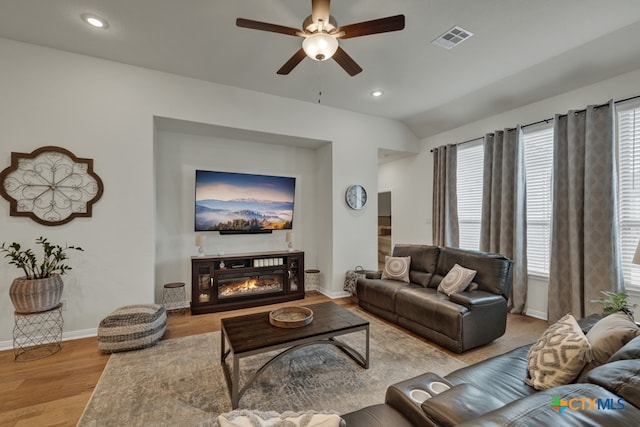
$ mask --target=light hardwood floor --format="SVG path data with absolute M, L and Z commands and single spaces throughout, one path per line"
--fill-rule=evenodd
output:
M 54 355 L 43 359 L 25 362 L 15 362 L 12 350 L 0 351 L 0 426 L 75 426 L 97 383 L 110 356 L 98 352 L 96 337 L 63 342 L 62 350 Z M 519 315 L 509 315 L 506 334 L 489 345 L 466 352 L 461 355 L 445 350 L 451 356 L 470 364 L 534 341 L 547 327 L 547 323 L 541 320 Z M 328 297 L 315 293 L 299 301 L 220 313 L 215 313 L 193 316 L 189 314 L 169 316 L 167 331 L 162 339 L 170 339 L 220 330 L 220 318 L 265 311 L 287 305 L 302 305 L 327 301 Z M 357 304 L 354 298 L 344 298 L 333 301 L 346 307 L 356 308 Z M 415 335 L 397 326 L 398 331 Z

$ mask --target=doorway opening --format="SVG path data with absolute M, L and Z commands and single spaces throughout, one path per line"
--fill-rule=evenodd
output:
M 391 256 L 392 248 L 392 216 L 391 191 L 386 191 L 378 193 L 378 269 L 381 270 L 384 268 L 385 260 L 385 256 Z

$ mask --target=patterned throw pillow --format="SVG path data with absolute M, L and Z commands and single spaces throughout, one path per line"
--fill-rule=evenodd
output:
M 411 256 L 401 257 L 397 257 L 385 256 L 385 265 L 384 269 L 382 273 L 382 279 L 388 279 L 400 281 L 404 282 L 409 283 L 409 272 L 411 261 Z
M 312 411 L 302 412 L 296 412 L 288 411 L 281 414 L 273 411 L 248 410 L 240 409 L 219 415 L 214 423 L 214 427 L 275 427 L 279 426 L 296 427 L 345 427 L 346 423 L 337 413 Z
M 449 296 L 454 293 L 461 292 L 467 288 L 472 281 L 476 274 L 476 270 L 467 269 L 456 263 L 438 285 L 437 291 L 444 293 Z
M 572 315 L 568 314 L 549 327 L 530 349 L 528 355 L 528 366 L 529 378 L 524 382 L 538 390 L 542 390 L 569 383 L 576 378 L 590 358 L 591 348 L 588 340 L 575 319 Z

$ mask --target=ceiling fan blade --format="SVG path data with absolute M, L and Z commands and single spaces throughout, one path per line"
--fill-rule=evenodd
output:
M 358 74 L 363 71 L 361 67 L 339 46 L 332 58 L 351 76 L 354 76 Z
M 302 48 L 300 48 L 277 72 L 277 74 L 282 75 L 288 75 L 306 56 L 306 54 Z
M 322 19 L 325 23 L 329 22 L 330 12 L 330 0 L 312 0 L 312 19 L 314 23 L 317 23 L 319 19 Z
M 301 30 L 289 27 L 257 21 L 241 18 L 237 18 L 236 23 L 238 27 L 248 28 L 258 30 L 279 33 L 294 36 L 302 36 Z
M 337 36 L 341 39 L 345 39 L 375 34 L 402 30 L 405 26 L 405 17 L 403 14 L 394 16 L 367 21 L 348 25 L 341 27 L 336 30 L 337 33 L 344 32 L 343 36 Z

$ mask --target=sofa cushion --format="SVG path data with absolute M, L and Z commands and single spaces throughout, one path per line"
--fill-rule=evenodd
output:
M 594 384 L 570 384 L 539 392 L 530 396 L 513 402 L 499 409 L 490 412 L 482 416 L 459 425 L 460 427 L 495 426 L 533 427 L 550 426 L 575 427 L 596 426 L 637 427 L 640 423 L 640 409 L 628 404 L 620 411 L 618 396 Z M 582 402 L 586 402 L 584 406 L 595 400 L 607 403 L 618 409 L 592 410 L 581 408 Z
M 437 290 L 449 296 L 454 293 L 461 292 L 467 288 L 476 274 L 475 270 L 468 269 L 463 267 L 456 263 L 443 279 L 438 286 Z
M 424 288 L 411 284 L 399 290 L 396 296 L 396 301 L 395 312 L 400 316 L 422 325 L 428 325 L 429 329 L 438 332 L 456 340 L 460 339 L 462 332 L 462 323 L 461 319 L 462 315 L 468 312 L 467 308 L 461 305 L 450 302 L 447 296 L 431 288 Z
M 590 345 L 585 335 L 572 315 L 568 314 L 549 327 L 530 349 L 528 355 L 528 368 L 529 376 L 526 380 L 527 384 L 537 389 L 542 390 L 569 383 L 576 378 L 590 357 Z
M 640 408 L 640 361 L 636 360 L 621 360 L 605 364 L 595 368 L 589 372 L 583 382 L 587 382 L 599 385 L 604 388 L 616 394 L 635 406 Z
M 505 403 L 470 384 L 460 384 L 433 397 L 424 401 L 421 406 L 423 410 L 432 421 L 437 425 L 443 427 L 453 427 L 463 422 L 473 420 L 482 415 L 493 410 L 503 407 Z
M 411 282 L 419 285 L 425 287 L 429 286 L 431 279 L 436 267 L 440 250 L 439 246 L 399 244 L 394 247 L 393 256 L 411 256 L 411 265 L 409 275 Z
M 395 257 L 385 256 L 385 264 L 384 268 L 382 272 L 382 279 L 386 279 L 395 280 L 403 282 L 409 283 L 409 271 L 411 264 L 411 256 L 401 257 Z
M 470 269 L 478 271 L 472 283 L 476 283 L 479 289 L 496 294 L 500 294 L 507 297 L 511 287 L 512 273 L 511 269 L 512 263 L 509 259 L 499 254 L 450 248 L 441 248 L 440 253 L 434 275 L 429 285 L 431 287 L 437 287 L 442 279 L 456 263 Z
M 374 279 L 358 278 L 356 291 L 358 299 L 372 305 L 389 312 L 394 313 L 395 309 L 396 295 L 399 290 L 410 285 L 408 283 L 385 279 Z
M 626 344 L 620 349 L 613 354 L 609 360 L 611 362 L 621 360 L 636 359 L 640 359 L 640 336 L 638 336 Z
M 527 345 L 515 349 L 504 354 L 487 359 L 470 366 L 457 370 L 444 377 L 446 380 L 455 385 L 467 383 L 472 384 L 478 388 L 484 390 L 487 394 L 507 403 L 536 393 L 535 389 L 524 383 L 527 375 L 528 351 L 531 345 Z
M 584 368 L 590 370 L 607 362 L 613 354 L 621 348 L 628 342 L 640 334 L 640 329 L 630 317 L 625 312 L 619 312 L 604 317 L 593 326 L 586 335 L 591 345 L 593 360 Z

